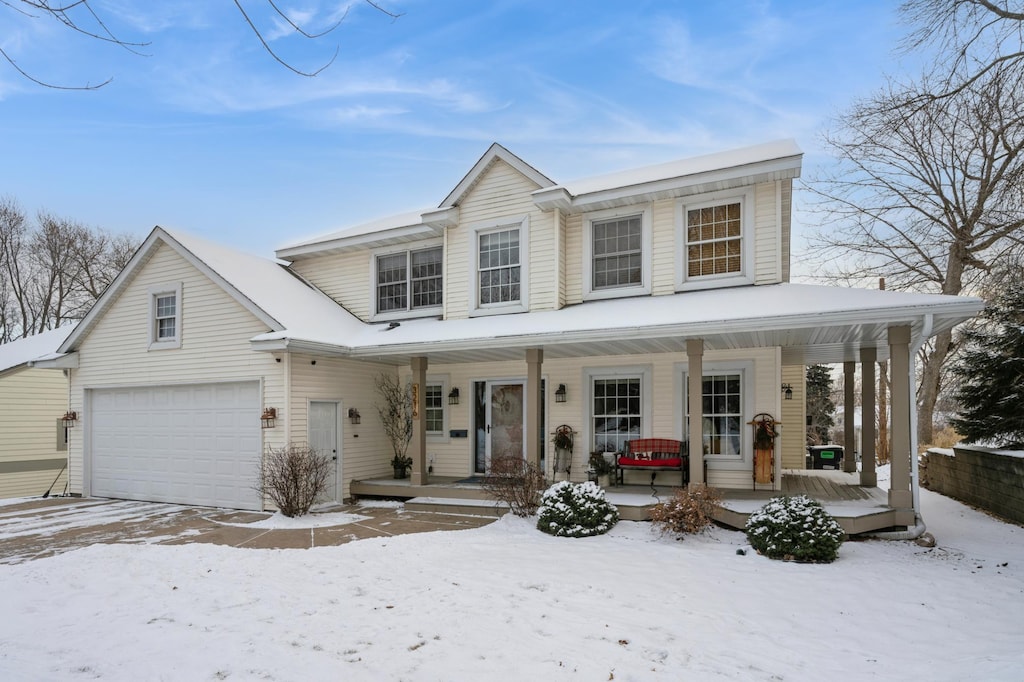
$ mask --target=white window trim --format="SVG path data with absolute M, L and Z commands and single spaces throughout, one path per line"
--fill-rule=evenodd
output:
M 652 208 L 648 205 L 615 208 L 585 214 L 583 218 L 583 300 L 598 300 L 650 294 L 651 290 L 652 236 Z M 641 214 L 642 228 L 642 271 L 641 284 L 593 290 L 593 222 Z
M 148 350 L 159 350 L 176 349 L 181 347 L 182 329 L 182 282 L 177 282 L 148 287 L 149 302 L 148 311 L 148 325 L 149 329 L 148 338 Z M 159 296 L 164 296 L 172 293 L 175 297 L 175 337 L 171 339 L 159 340 L 157 336 L 156 321 L 156 301 Z
M 470 275 L 469 290 L 469 316 L 479 316 L 525 312 L 529 312 L 529 238 L 530 226 L 529 215 L 478 223 L 470 226 L 469 233 L 470 242 L 469 255 L 471 261 L 469 271 Z M 479 238 L 481 234 L 506 230 L 518 227 L 520 234 L 520 300 L 516 302 L 479 304 Z
M 449 442 L 449 429 L 450 407 L 448 404 L 448 397 L 450 381 L 449 375 L 427 375 L 425 383 L 426 386 L 433 385 L 441 385 L 441 404 L 443 415 L 442 431 L 438 432 L 433 432 L 427 431 L 426 435 L 428 442 L 437 443 L 445 443 Z
M 593 379 L 611 379 L 640 378 L 641 384 L 641 433 L 638 437 L 651 437 L 652 430 L 653 376 L 653 365 L 636 365 L 632 366 L 587 367 L 582 369 L 582 383 L 585 395 L 582 436 L 588 453 L 593 443 Z
M 727 372 L 741 374 L 741 402 L 740 455 L 706 455 L 705 459 L 711 469 L 722 470 L 749 470 L 752 465 L 752 446 L 750 429 L 745 422 L 754 416 L 754 397 L 755 390 L 754 361 L 719 361 L 703 363 L 702 371 L 704 375 Z M 678 363 L 674 370 L 676 403 L 679 407 L 676 411 L 676 430 L 681 440 L 689 441 L 688 420 L 685 415 L 687 394 L 688 368 L 687 363 Z
M 438 239 L 400 247 L 390 247 L 378 249 L 371 252 L 370 277 L 370 308 L 372 312 L 369 319 L 373 322 L 409 319 L 423 317 L 435 317 L 443 315 L 443 299 L 445 295 L 444 289 L 446 285 L 445 261 L 442 240 Z M 407 254 L 407 269 L 409 265 L 411 252 L 429 249 L 442 247 L 442 305 L 425 308 L 418 308 L 414 309 L 410 307 L 412 294 L 411 288 L 407 293 L 407 306 L 406 310 L 389 311 L 385 313 L 377 313 L 377 306 L 379 301 L 377 290 L 377 268 L 378 258 L 401 253 Z
M 698 195 L 677 201 L 676 207 L 675 276 L 675 291 L 717 288 L 747 284 L 753 284 L 756 267 L 754 262 L 755 252 L 755 192 L 753 186 L 742 190 L 732 190 Z M 741 217 L 741 270 L 737 273 L 727 273 L 716 275 L 707 275 L 691 278 L 687 276 L 688 267 L 686 231 L 686 217 L 687 211 L 739 201 Z

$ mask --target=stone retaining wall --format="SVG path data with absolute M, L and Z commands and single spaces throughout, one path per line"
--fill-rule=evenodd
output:
M 933 449 L 926 452 L 920 463 L 920 482 L 923 487 L 991 512 L 1012 521 L 1024 524 L 1024 452 L 1015 452 L 976 447 L 956 447 L 952 450 L 944 449 Z

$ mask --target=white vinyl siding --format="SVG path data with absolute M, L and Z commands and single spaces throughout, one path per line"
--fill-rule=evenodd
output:
M 258 353 L 250 350 L 249 339 L 267 331 L 266 325 L 200 272 L 168 245 L 159 247 L 91 330 L 83 337 L 79 350 L 80 368 L 72 371 L 71 409 L 80 413 L 79 426 L 71 430 L 69 443 L 71 492 L 87 494 L 83 436 L 91 427 L 89 413 L 83 409 L 83 390 L 142 385 L 153 386 L 231 381 L 260 380 L 263 388 L 262 406 L 278 407 L 279 420 L 283 418 L 284 396 L 283 368 L 270 353 Z M 184 334 L 182 348 L 172 353 L 153 353 L 148 351 L 149 339 L 150 288 L 168 282 L 180 282 L 187 296 L 180 314 Z M 284 444 L 284 428 L 263 429 L 261 450 L 268 445 L 279 447 Z M 259 411 L 252 418 L 258 423 Z
M 363 321 L 370 321 L 374 310 L 373 264 L 374 253 L 368 250 L 359 250 L 348 253 L 340 254 L 330 254 L 308 259 L 300 259 L 290 266 L 296 272 Z
M 67 410 L 68 398 L 68 382 L 60 370 L 19 367 L 0 373 L 0 482 L 0 498 L 29 496 L 40 497 L 57 479 L 52 492 L 63 493 L 66 480 L 66 472 L 61 473 L 62 466 L 66 461 L 66 453 L 58 450 L 56 423 Z M 61 427 L 59 434 L 64 435 Z
M 459 225 L 449 228 L 446 241 L 445 276 L 446 304 L 445 315 L 447 319 L 464 318 L 481 311 L 477 304 L 477 245 L 473 233 L 482 225 L 498 226 L 526 218 L 526 226 L 519 238 L 524 245 L 522 258 L 527 267 L 521 274 L 523 305 L 531 310 L 553 310 L 557 303 L 558 270 L 556 263 L 559 256 L 555 232 L 557 219 L 556 212 L 542 212 L 534 204 L 530 194 L 539 187 L 502 160 L 491 164 L 459 204 Z

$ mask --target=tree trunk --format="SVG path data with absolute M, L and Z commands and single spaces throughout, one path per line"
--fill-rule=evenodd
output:
M 888 463 L 890 457 L 888 418 L 888 397 L 889 393 L 888 362 L 878 362 L 877 425 L 876 463 L 881 464 Z

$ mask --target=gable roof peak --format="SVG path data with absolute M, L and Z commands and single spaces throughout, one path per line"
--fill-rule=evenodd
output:
M 458 205 L 469 191 L 477 184 L 487 170 L 498 160 L 503 161 L 534 183 L 541 189 L 553 186 L 557 184 L 531 165 L 498 143 L 494 142 L 444 200 L 439 204 L 439 208 L 443 208 Z

